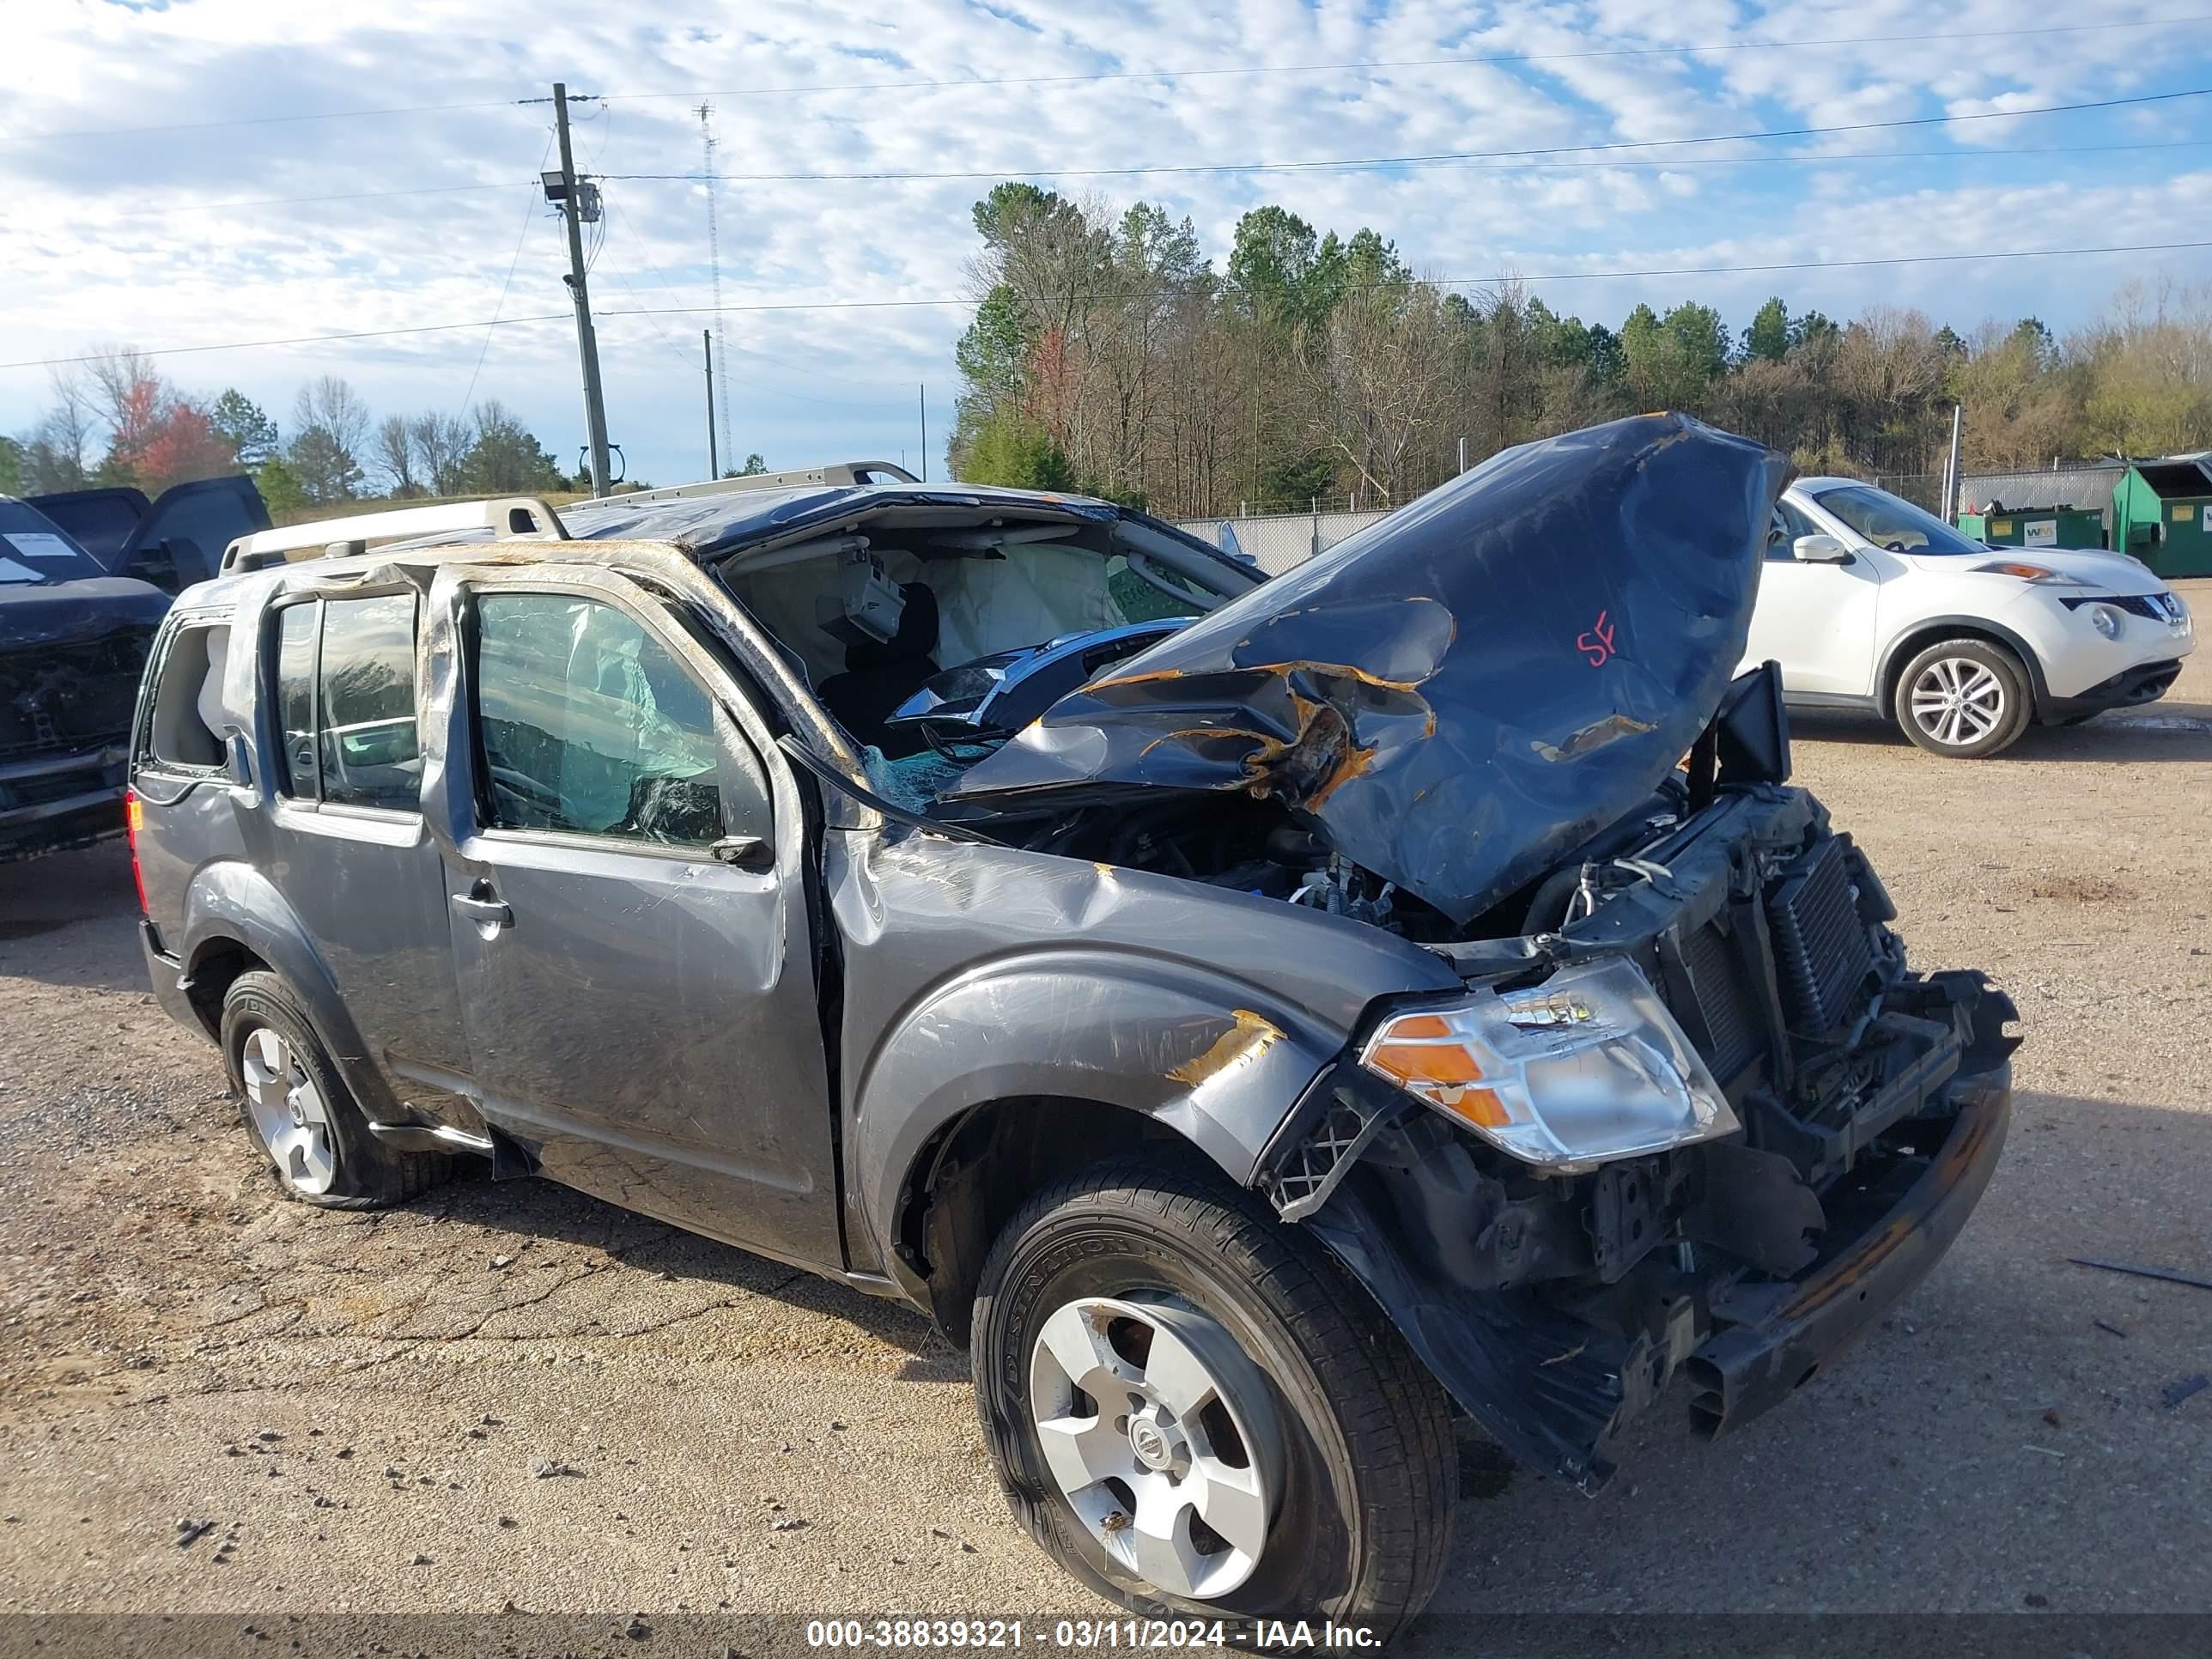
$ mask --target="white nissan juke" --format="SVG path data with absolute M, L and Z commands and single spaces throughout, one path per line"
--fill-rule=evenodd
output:
M 1807 477 L 1791 484 L 1778 504 L 1748 641 L 1746 668 L 1771 659 L 1781 665 L 1786 702 L 1794 707 L 1867 711 L 1893 718 L 1915 744 L 1944 756 L 1972 759 L 1995 754 L 2014 742 L 2031 723 L 2071 724 L 2108 708 L 2153 702 L 2170 689 L 2195 641 L 2186 605 L 2138 560 L 2096 550 L 1991 549 L 1904 500 L 1853 479 Z

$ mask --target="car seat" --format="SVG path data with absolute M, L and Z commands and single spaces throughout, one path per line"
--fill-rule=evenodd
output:
M 884 724 L 889 715 L 939 671 L 933 654 L 938 643 L 939 621 L 937 598 L 925 584 L 916 582 L 902 585 L 902 608 L 896 632 L 890 640 L 880 642 L 865 638 L 846 646 L 844 672 L 829 677 L 818 688 L 817 696 L 844 727 L 856 738 L 894 759 L 918 752 L 925 741 L 920 736 L 888 732 Z

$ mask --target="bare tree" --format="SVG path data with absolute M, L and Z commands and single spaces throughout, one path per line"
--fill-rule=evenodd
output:
M 88 370 L 90 384 L 88 392 L 112 433 L 125 429 L 135 418 L 134 400 L 143 398 L 142 387 L 160 383 L 152 359 L 133 346 L 112 344 L 95 348 Z
M 33 493 L 82 489 L 90 482 L 91 448 L 97 423 L 95 391 L 78 368 L 52 370 L 50 382 L 52 401 L 30 434 L 27 449 L 27 465 Z
M 474 439 L 468 423 L 459 417 L 428 410 L 407 421 L 407 435 L 413 452 L 416 475 L 431 494 L 441 495 L 458 494 L 462 487 L 462 465 Z
M 325 433 L 337 448 L 356 459 L 367 451 L 373 421 L 368 406 L 343 378 L 325 374 L 303 386 L 295 402 L 294 425 L 301 431 L 316 428 Z
M 302 387 L 295 404 L 293 435 L 287 457 L 310 501 L 325 504 L 356 499 L 362 477 L 362 464 L 372 426 L 368 406 L 343 379 L 325 375 Z
M 415 455 L 410 435 L 410 424 L 406 417 L 396 414 L 386 416 L 376 427 L 372 453 L 373 463 L 385 477 L 392 496 L 404 498 L 425 493 L 414 471 Z
M 1438 291 L 1425 283 L 1389 283 L 1352 291 L 1340 302 L 1317 340 L 1302 330 L 1299 353 L 1314 403 L 1315 437 L 1352 469 L 1364 485 L 1389 501 L 1396 501 L 1408 482 L 1407 462 L 1434 434 L 1452 373 Z

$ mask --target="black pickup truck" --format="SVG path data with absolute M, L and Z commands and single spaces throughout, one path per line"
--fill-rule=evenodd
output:
M 94 489 L 20 500 L 0 496 L 0 862 L 84 843 L 120 832 L 128 733 L 147 647 L 177 590 L 213 574 L 228 540 L 269 526 L 269 515 L 250 477 L 234 477 L 179 484 L 151 501 L 136 489 Z

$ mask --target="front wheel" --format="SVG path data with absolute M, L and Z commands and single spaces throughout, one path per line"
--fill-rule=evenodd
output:
M 1915 744 L 1931 752 L 1954 758 L 1985 758 L 2010 746 L 2027 727 L 2033 713 L 2027 674 L 2018 659 L 2006 648 L 1979 639 L 1962 637 L 1936 642 L 1918 653 L 1906 664 L 1895 685 L 1893 714 L 1901 729 Z
M 1004 1230 L 986 1263 L 972 1326 L 972 1359 L 980 1414 L 1013 1509 L 1047 1553 L 1091 1589 L 1146 1616 L 1329 1618 L 1385 1639 L 1416 1615 L 1434 1591 L 1448 1555 L 1455 1449 L 1445 1396 L 1368 1296 L 1316 1242 L 1227 1183 L 1129 1159 L 1100 1165 L 1040 1194 Z

